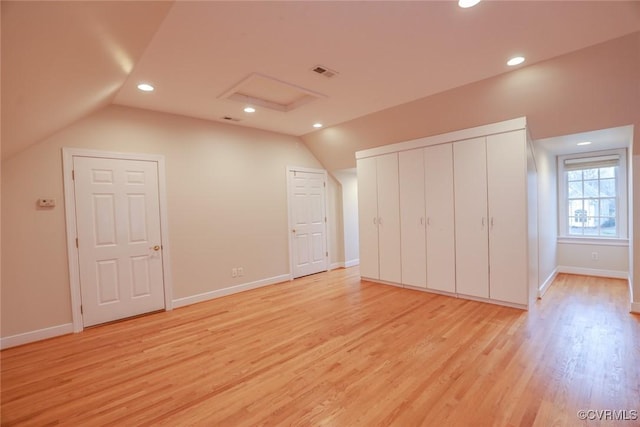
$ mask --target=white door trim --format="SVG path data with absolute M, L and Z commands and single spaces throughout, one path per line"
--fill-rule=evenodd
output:
M 294 228 L 293 223 L 293 219 L 291 193 L 290 173 L 294 171 L 323 174 L 324 183 L 328 183 L 328 175 L 326 170 L 322 169 L 309 168 L 303 167 L 287 166 L 286 169 L 287 194 L 288 212 L 288 230 L 287 228 L 288 238 L 289 261 L 290 265 L 289 270 L 289 275 L 292 281 L 294 277 L 293 238 L 291 231 Z M 328 255 L 326 261 L 327 270 L 330 270 L 330 262 L 329 262 L 331 254 L 328 239 L 328 222 L 324 223 L 325 246 Z M 328 220 L 329 218 L 327 214 L 328 204 L 328 186 L 326 186 L 324 193 L 324 215 Z
M 75 191 L 72 174 L 73 168 L 73 157 L 86 157 L 128 160 L 151 161 L 156 162 L 158 167 L 158 189 L 160 213 L 161 244 L 163 248 L 163 269 L 165 308 L 166 312 L 172 310 L 172 280 L 168 226 L 166 187 L 166 177 L 164 156 L 160 155 L 131 153 L 122 153 L 63 147 L 63 176 L 68 259 L 73 326 L 73 332 L 79 332 L 83 330 L 83 325 L 81 309 L 81 298 L 79 274 L 79 260 L 76 245 L 77 228 L 75 210 Z

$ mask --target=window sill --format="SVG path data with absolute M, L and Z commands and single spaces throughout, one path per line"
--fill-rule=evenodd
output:
M 587 245 L 608 246 L 612 246 L 629 247 L 629 240 L 626 238 L 608 238 L 586 237 L 562 236 L 558 236 L 557 243 L 562 244 L 582 244 Z

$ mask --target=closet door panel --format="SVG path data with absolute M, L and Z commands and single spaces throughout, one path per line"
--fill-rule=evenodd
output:
M 400 232 L 399 191 L 398 160 L 398 152 L 377 157 L 378 218 L 378 239 L 379 261 L 379 280 L 397 283 L 401 283 Z
M 427 227 L 426 238 L 427 272 L 427 288 L 454 293 L 456 289 L 455 278 L 455 244 L 454 221 L 454 187 L 453 164 L 453 144 L 444 144 L 425 148 L 424 155 L 425 188 Z
M 424 149 L 399 152 L 399 180 L 401 243 L 401 275 L 403 284 L 412 286 L 425 288 L 427 283 L 427 267 L 425 233 L 425 185 L 423 155 Z
M 490 288 L 489 295 L 491 299 L 520 304 L 528 304 L 528 260 L 527 247 L 528 243 L 527 202 L 527 180 L 526 135 L 524 129 L 487 137 L 487 167 L 489 220 Z
M 488 240 L 487 198 L 486 147 L 485 138 L 477 138 L 469 140 L 457 142 L 453 144 L 454 160 L 455 219 L 456 265 L 456 292 L 460 294 L 485 298 L 489 298 L 489 263 Z
M 362 277 L 374 279 L 379 279 L 379 273 L 378 233 L 377 190 L 377 162 L 376 158 L 357 159 L 358 201 L 359 237 L 360 263 L 360 272 Z

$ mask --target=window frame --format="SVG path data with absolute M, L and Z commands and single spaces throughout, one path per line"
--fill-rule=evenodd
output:
M 628 212 L 627 208 L 628 198 L 627 149 L 616 149 L 614 150 L 599 151 L 561 155 L 557 157 L 558 179 L 558 237 L 564 240 L 569 239 L 582 241 L 585 240 L 612 240 L 616 241 L 623 240 L 628 240 Z M 565 167 L 565 160 L 580 159 L 593 157 L 608 156 L 611 155 L 619 155 L 618 172 L 616 178 L 616 226 L 617 235 L 613 236 L 575 235 L 569 234 L 568 195 L 568 176 Z

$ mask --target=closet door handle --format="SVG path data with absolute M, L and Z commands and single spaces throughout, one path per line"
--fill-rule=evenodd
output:
M 383 223 L 382 218 L 380 217 L 378 217 L 378 225 L 382 225 Z
M 493 228 L 494 224 L 494 219 L 495 218 L 491 217 L 490 222 L 490 227 Z
M 485 222 L 486 218 L 484 217 L 482 217 L 481 222 L 483 228 L 485 226 Z
M 377 225 L 377 219 L 375 216 L 373 219 L 373 224 L 376 225 Z

